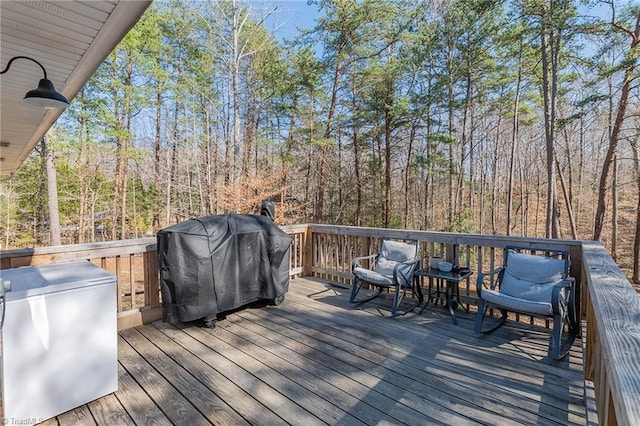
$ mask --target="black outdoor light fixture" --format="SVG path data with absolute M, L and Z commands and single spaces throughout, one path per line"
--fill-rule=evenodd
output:
M 52 82 L 47 79 L 47 74 L 45 68 L 35 59 L 25 56 L 15 56 L 9 60 L 6 67 L 0 74 L 6 73 L 15 59 L 26 59 L 34 62 L 40 66 L 44 74 L 44 78 L 40 80 L 37 88 L 29 91 L 25 94 L 24 99 L 27 102 L 39 106 L 47 108 L 67 108 L 70 104 L 63 95 L 56 91 Z

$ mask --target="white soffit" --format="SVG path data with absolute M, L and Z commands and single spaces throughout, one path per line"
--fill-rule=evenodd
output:
M 109 54 L 141 17 L 152 0 L 72 1 L 14 1 L 0 0 L 0 70 L 4 69 L 13 56 L 28 56 L 40 62 L 46 70 L 48 79 L 52 81 L 56 89 L 71 101 Z M 22 101 L 26 92 L 37 87 L 39 81 L 43 76 L 42 70 L 33 62 L 22 59 L 13 62 L 9 71 L 0 76 L 0 175 L 10 174 L 18 168 L 64 110 L 58 109 L 45 109 Z

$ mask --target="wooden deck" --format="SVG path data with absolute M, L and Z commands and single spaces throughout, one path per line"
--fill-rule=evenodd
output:
M 412 313 L 394 318 L 389 317 L 390 296 L 385 294 L 379 299 L 360 305 L 348 304 L 349 290 L 320 281 L 294 279 L 284 305 L 247 309 L 231 314 L 214 329 L 187 326 L 179 328 L 160 322 L 121 332 L 119 342 L 119 391 L 51 420 L 47 424 L 76 425 L 80 423 L 105 425 L 136 424 L 233 424 L 293 425 L 334 424 L 585 424 L 581 344 L 579 340 L 568 358 L 556 363 L 547 356 L 549 333 L 539 328 L 506 325 L 490 336 L 476 337 L 473 331 L 474 315 L 458 310 L 459 325 L 454 326 L 444 307 L 429 305 L 422 314 Z

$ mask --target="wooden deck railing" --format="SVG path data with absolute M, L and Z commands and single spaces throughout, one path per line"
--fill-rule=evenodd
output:
M 599 423 L 603 425 L 640 425 L 640 297 L 601 243 L 596 241 L 584 241 L 583 245 L 582 270 L 582 280 L 585 284 L 584 299 L 586 327 L 584 362 L 585 378 L 594 381 Z
M 603 246 L 597 242 L 464 234 L 322 225 L 295 225 L 281 227 L 293 237 L 291 254 L 291 277 L 303 275 L 319 277 L 332 282 L 349 285 L 351 278 L 350 268 L 353 257 L 374 253 L 382 238 L 419 240 L 423 260 L 433 255 L 439 255 L 462 266 L 468 266 L 476 274 L 501 264 L 504 246 L 516 246 L 543 249 L 568 249 L 572 258 L 571 273 L 576 279 L 580 315 L 586 325 L 586 334 L 583 338 L 585 379 L 594 383 L 598 420 L 600 424 L 640 425 L 640 317 L 640 298 Z M 118 290 L 118 328 L 125 329 L 161 318 L 162 312 L 160 297 L 155 238 L 5 251 L 0 252 L 0 269 L 84 259 L 92 261 L 117 276 Z M 474 275 L 460 286 L 463 302 L 473 307 L 477 299 L 473 282 Z M 532 318 L 522 316 L 514 319 L 530 322 Z
M 476 274 L 480 272 L 490 270 L 502 264 L 503 249 L 508 246 L 514 246 L 539 249 L 563 249 L 569 251 L 572 259 L 571 274 L 576 277 L 579 299 L 582 282 L 580 278 L 581 262 L 581 242 L 573 240 L 559 240 L 436 232 L 324 225 L 310 225 L 308 231 L 310 258 L 305 263 L 305 274 L 349 285 L 352 276 L 350 269 L 353 258 L 378 252 L 379 241 L 384 238 L 416 241 L 420 241 L 420 256 L 426 261 L 432 256 L 439 256 L 458 265 L 468 267 Z M 462 299 L 470 305 L 476 305 L 475 282 L 475 275 L 471 275 L 460 287 Z M 517 318 L 531 323 L 532 318 Z
M 156 253 L 157 249 L 155 237 L 137 239 L 25 249 L 7 250 L 0 252 L 0 269 L 16 268 L 16 267 L 82 260 L 88 260 L 115 275 L 119 296 L 117 300 L 118 314 L 118 329 L 121 330 L 154 321 L 162 318 L 159 277 Z M 302 275 L 302 266 L 306 242 L 305 238 L 308 227 L 304 225 L 296 225 L 283 228 L 293 237 L 291 256 L 291 277 Z
M 88 260 L 92 262 L 113 274 L 116 278 L 118 293 L 117 305 L 118 309 L 118 330 L 125 329 L 162 318 L 162 311 L 160 302 L 159 283 L 155 238 L 135 239 L 95 243 L 55 246 L 27 249 L 6 250 L 0 253 L 0 268 L 4 269 L 25 266 L 81 260 Z

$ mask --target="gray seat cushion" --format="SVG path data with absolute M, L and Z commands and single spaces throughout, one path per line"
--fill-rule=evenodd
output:
M 387 286 L 391 287 L 395 285 L 393 283 L 392 275 L 384 275 L 379 273 L 375 271 L 364 268 L 356 267 L 353 272 L 356 277 L 361 280 L 370 283 L 383 286 Z
M 549 298 L 549 302 L 545 302 L 523 299 L 510 296 L 494 290 L 485 289 L 481 294 L 483 299 L 492 304 L 505 308 L 505 309 L 519 312 L 545 316 L 553 316 L 553 309 L 551 303 L 551 298 Z

